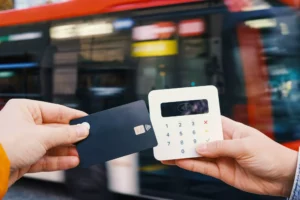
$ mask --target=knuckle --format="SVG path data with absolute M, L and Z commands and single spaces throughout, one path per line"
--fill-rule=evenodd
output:
M 247 127 L 246 125 L 240 122 L 236 122 L 236 126 L 235 129 L 241 131 L 239 130 L 243 130 L 246 126 Z
M 190 171 L 195 172 L 197 172 L 197 168 L 196 167 L 195 162 L 192 162 L 190 167 Z
M 31 114 L 33 119 L 36 124 L 41 124 L 43 123 L 42 114 L 39 107 L 34 105 L 32 105 L 31 107 L 30 105 Z
M 61 165 L 60 158 L 57 158 L 54 163 L 54 165 L 52 169 L 53 170 L 57 170 L 61 169 Z
M 209 175 L 209 168 L 207 164 L 207 162 L 203 165 L 202 169 L 202 173 L 205 175 Z
M 72 143 L 74 139 L 74 129 L 71 128 L 73 127 L 67 127 L 67 126 L 64 128 L 65 142 L 70 143 Z
M 57 119 L 55 119 L 59 122 L 62 122 L 64 118 L 64 106 L 60 105 L 58 108 L 57 115 Z
M 43 157 L 41 161 L 41 167 L 42 171 L 46 171 L 48 163 L 47 158 L 45 157 Z
M 221 150 L 223 147 L 223 142 L 221 141 L 216 141 L 215 143 L 214 141 L 214 146 L 217 151 Z

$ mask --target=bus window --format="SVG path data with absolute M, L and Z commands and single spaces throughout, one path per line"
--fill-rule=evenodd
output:
M 213 74 L 217 71 L 217 67 L 216 63 L 210 62 L 209 47 L 209 39 L 207 36 L 207 32 L 206 27 L 209 21 L 205 18 L 200 18 L 182 20 L 179 23 L 179 29 L 180 51 L 180 59 L 179 74 L 181 82 L 180 85 L 183 87 L 197 86 L 213 84 L 212 80 Z
M 174 22 L 170 21 L 166 21 L 158 22 L 160 21 L 149 24 L 145 23 L 145 24 L 134 27 L 133 31 L 133 35 L 132 54 L 137 64 L 137 93 L 138 97 L 143 99 L 147 101 L 148 94 L 151 90 L 158 89 L 172 88 L 177 86 L 176 80 L 176 57 L 178 53 L 178 43 L 175 38 L 175 34 L 176 26 Z
M 133 82 L 135 73 L 134 66 L 130 61 L 129 56 L 131 29 L 130 27 L 120 27 L 118 22 L 123 18 L 103 18 L 94 16 L 85 19 L 91 23 L 88 25 L 79 21 L 73 20 L 66 22 L 60 22 L 54 23 L 50 31 L 53 39 L 53 44 L 57 50 L 55 54 L 56 63 L 55 70 L 63 71 L 68 75 L 68 79 L 64 78 L 63 74 L 58 72 L 56 76 L 61 78 L 61 83 L 63 87 L 60 86 L 58 81 L 54 81 L 54 88 L 58 89 L 55 93 L 55 99 L 59 102 L 74 106 L 78 109 L 91 113 L 128 103 L 134 98 L 134 89 Z M 68 31 L 69 35 L 64 35 L 65 28 L 69 25 L 74 26 L 78 31 L 73 33 Z M 93 26 L 97 27 L 101 26 L 101 31 L 92 31 Z M 83 32 L 86 28 L 91 29 L 91 32 Z M 84 35 L 75 35 L 79 32 Z
M 234 77 L 241 77 L 242 83 L 239 87 L 241 90 L 232 93 L 232 103 L 238 101 L 245 105 L 247 118 L 244 122 L 258 129 L 273 139 L 284 144 L 288 142 L 300 139 L 298 122 L 300 113 L 299 107 L 297 103 L 300 99 L 299 81 L 300 75 L 299 67 L 300 59 L 299 53 L 300 47 L 298 42 L 300 38 L 300 30 L 299 17 L 296 12 L 283 6 L 271 7 L 272 13 L 265 10 L 252 13 L 234 13 L 231 17 L 235 19 L 234 29 L 236 34 L 232 34 L 229 40 L 235 44 L 234 48 L 237 56 L 234 59 L 234 65 L 230 64 L 233 79 L 229 79 L 231 87 L 235 84 Z M 241 121 L 240 111 L 238 108 L 233 114 L 236 120 Z
M 22 97 L 23 98 L 32 98 L 39 97 L 41 92 L 40 84 L 40 68 L 37 63 L 28 56 L 5 56 L 0 58 L 0 95 L 2 96 L 14 98 Z

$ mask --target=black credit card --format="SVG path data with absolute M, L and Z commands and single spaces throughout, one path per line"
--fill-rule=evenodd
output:
M 80 159 L 80 163 L 79 167 L 89 167 L 93 165 L 101 164 L 108 161 L 128 155 L 152 148 L 158 145 L 147 108 L 145 103 L 143 100 L 106 110 L 81 118 L 72 120 L 69 124 L 74 125 L 86 122 L 90 123 L 90 134 L 88 138 L 76 144 Z

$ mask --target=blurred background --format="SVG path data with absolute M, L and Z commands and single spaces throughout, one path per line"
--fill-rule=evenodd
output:
M 155 0 L 120 0 L 104 2 L 100 0 L 71 1 L 55 0 L 0 0 L 0 103 L 2 108 L 10 98 L 25 98 L 52 102 L 64 105 L 91 113 L 107 109 L 141 99 L 147 101 L 147 96 L 150 91 L 155 89 L 210 85 L 215 85 L 219 91 L 221 110 L 222 114 L 258 129 L 271 138 L 288 147 L 297 150 L 300 143 L 300 29 L 299 11 L 300 0 Z M 10 189 L 5 199 L 82 199 L 86 200 L 107 199 L 156 199 L 203 200 L 226 199 L 237 200 L 244 199 L 259 200 L 280 198 L 252 195 L 239 191 L 212 178 L 164 165 L 154 159 L 152 149 L 137 154 L 131 155 L 88 169 L 76 169 L 52 173 L 29 174 Z

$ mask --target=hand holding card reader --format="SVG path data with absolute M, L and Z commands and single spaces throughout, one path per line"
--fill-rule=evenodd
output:
M 202 86 L 200 87 L 181 88 L 173 89 L 155 90 L 149 93 L 149 97 L 150 117 L 158 143 L 158 146 L 154 147 L 154 155 L 156 159 L 161 161 L 168 160 L 191 158 L 200 157 L 195 150 L 197 145 L 217 140 L 223 140 L 222 126 L 219 102 L 218 93 L 217 89 L 213 86 Z

